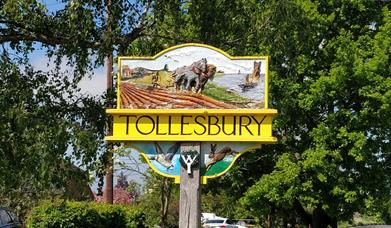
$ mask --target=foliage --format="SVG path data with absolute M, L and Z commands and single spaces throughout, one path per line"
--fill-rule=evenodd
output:
M 117 178 L 117 183 L 116 187 L 118 188 L 127 189 L 127 188 L 129 185 L 129 183 L 125 174 L 121 171 Z
M 173 183 L 171 178 L 162 177 L 152 171 L 146 164 L 147 163 L 144 157 L 137 153 L 132 152 L 132 150 L 127 149 L 124 147 L 118 147 L 115 154 L 119 158 L 123 159 L 115 159 L 119 161 L 117 165 L 131 175 L 139 175 L 144 181 L 143 191 L 139 184 L 133 181 L 130 181 L 127 190 L 132 196 L 133 202 L 143 209 L 146 214 L 146 223 L 151 227 L 158 224 L 162 227 L 177 227 L 179 219 L 179 186 Z
M 121 171 L 117 179 L 117 184 L 114 189 L 114 203 L 123 203 L 130 204 L 131 202 L 135 203 L 137 201 L 140 194 L 140 184 L 134 181 L 128 181 L 126 176 L 123 171 Z
M 115 49 L 118 54 L 137 55 L 152 55 L 172 45 L 185 42 L 207 43 L 223 49 L 232 55 L 271 55 L 270 78 L 270 107 L 276 108 L 280 113 L 274 122 L 275 135 L 280 139 L 277 145 L 265 146 L 260 150 L 261 156 L 254 154 L 244 155 L 232 172 L 222 179 L 214 181 L 205 189 L 205 193 L 237 199 L 242 196 L 241 202 L 244 207 L 238 214 L 264 220 L 273 216 L 296 222 L 298 216 L 304 224 L 314 223 L 316 215 L 323 215 L 325 220 L 350 219 L 354 212 L 376 214 L 390 195 L 390 144 L 391 102 L 390 61 L 391 17 L 389 1 L 366 1 L 276 0 L 264 1 L 220 0 L 116 1 L 109 5 L 107 1 L 65 1 L 63 10 L 49 13 L 46 7 L 37 1 L 0 0 L 0 43 L 7 43 L 15 51 L 19 51 L 26 55 L 33 49 L 32 42 L 38 42 L 49 49 L 48 55 L 56 57 L 58 63 L 65 60 L 76 66 L 76 74 L 72 80 L 66 80 L 74 86 L 93 64 L 102 64 L 103 58 Z M 149 189 L 164 189 L 160 205 L 168 205 L 167 197 L 174 188 L 164 179 L 151 179 L 152 183 L 161 183 Z M 16 146 L 35 149 L 49 140 L 45 138 L 36 144 L 21 142 Z M 149 210 L 157 209 L 159 200 L 155 193 L 155 198 L 145 201 Z M 30 165 L 58 161 L 49 156 L 50 160 L 45 159 L 27 160 Z M 69 125 L 60 123 L 63 117 L 52 121 L 66 133 Z M 57 141 L 48 147 L 64 149 L 66 144 Z M 167 208 L 162 207 L 160 218 L 166 223 Z M 12 131 L 4 131 L 2 140 L 14 137 Z M 1 96 L 4 102 L 9 102 L 4 98 L 16 93 L 10 92 Z M 105 7 L 109 9 L 109 16 L 106 22 Z M 76 141 L 90 144 L 94 140 Z M 7 140 L 0 145 L 12 145 Z M 13 86 L 8 83 L 6 88 L 12 90 Z M 34 129 L 27 130 L 39 136 Z M 15 161 L 7 158 L 3 163 Z M 20 102 L 20 107 L 30 102 Z M 17 91 L 25 91 L 22 85 Z M 55 131 L 46 126 L 48 132 Z M 40 169 L 43 176 L 48 174 Z
M 147 215 L 146 221 L 149 226 L 153 226 L 158 223 L 162 227 L 177 227 L 179 220 L 179 186 L 173 183 L 171 178 L 162 177 L 150 171 L 146 182 L 144 188 L 144 193 L 140 197 L 138 204 L 143 210 Z
M 27 227 L 103 227 L 141 227 L 145 226 L 145 215 L 139 208 L 132 206 L 113 205 L 100 203 L 85 202 L 57 201 L 52 202 L 46 201 L 31 210 L 27 222 Z
M 258 150 L 254 150 L 242 155 L 228 173 L 221 178 L 208 180 L 208 185 L 202 187 L 202 203 L 204 212 L 213 212 L 220 216 L 238 219 L 255 219 L 259 224 L 267 215 L 267 213 L 258 213 L 256 214 L 247 208 L 243 207 L 239 202 L 249 187 L 256 183 L 263 174 L 273 171 L 273 164 L 274 154 L 262 154 L 262 151 Z M 266 210 L 272 206 L 271 204 L 264 204 L 257 207 Z M 208 202 L 210 198 L 214 198 L 213 202 Z M 209 210 L 210 211 L 205 211 L 204 208 Z
M 391 199 L 389 200 L 385 203 L 381 214 L 382 214 L 382 218 L 385 222 L 385 223 L 390 225 L 391 223 Z
M 118 187 L 114 187 L 113 192 L 113 204 L 120 204 L 127 205 L 134 204 L 135 202 L 135 198 L 132 192 L 127 191 L 127 189 L 120 188 Z M 107 193 L 104 191 L 103 190 L 102 195 L 95 195 L 94 197 L 96 202 L 104 203 L 105 201 L 104 195 Z
M 24 70 L 14 64 L 7 56 L 3 55 L 0 60 L 0 107 L 2 111 L 0 118 L 0 166 L 0 197 L 1 203 L 17 209 L 19 213 L 34 204 L 36 200 L 42 197 L 58 196 L 64 194 L 67 179 L 70 175 L 75 181 L 80 180 L 87 182 L 89 177 L 78 168 L 74 167 L 73 162 L 78 161 L 77 165 L 86 170 L 94 169 L 98 150 L 103 140 L 105 119 L 104 110 L 101 103 L 92 97 L 76 95 L 77 91 L 68 81 L 67 76 L 51 72 L 47 73 L 33 70 L 30 66 L 26 65 Z
M 380 213 L 379 213 L 375 215 L 370 215 L 364 214 L 354 213 L 353 217 L 351 220 L 347 221 L 341 221 L 338 223 L 338 227 L 344 228 L 351 227 L 367 225 L 373 225 L 384 224 L 388 224 L 381 218 Z
M 64 195 L 66 178 L 86 183 L 89 175 L 73 167 L 74 164 L 88 171 L 96 170 L 100 177 L 106 172 L 105 165 L 110 162 L 100 149 L 103 144 L 104 129 L 106 125 L 104 109 L 107 104 L 111 104 L 112 96 L 110 90 L 106 97 L 96 98 L 79 95 L 78 84 L 83 77 L 91 74 L 92 68 L 103 64 L 104 58 L 116 51 L 122 50 L 139 37 L 144 30 L 153 24 L 154 19 L 149 17 L 152 1 L 111 1 L 75 1 L 58 1 L 54 9 L 41 1 L 0 0 L 0 43 L 5 57 L 1 61 L 1 107 L 4 111 L 1 117 L 1 142 L 0 155 L 5 159 L 0 161 L 0 202 L 21 211 L 33 206 L 37 199 Z M 43 50 L 55 65 L 53 72 L 36 72 L 28 65 L 30 56 L 37 49 Z M 65 66 L 71 70 L 63 73 L 59 70 Z M 19 69 L 13 63 L 22 64 Z M 22 73 L 23 67 L 27 71 Z
M 235 202 L 235 198 L 230 194 L 226 193 L 228 192 L 224 192 L 213 194 L 212 192 L 208 192 L 204 195 L 202 195 L 201 201 L 202 205 L 201 207 L 203 212 L 212 212 L 219 216 L 234 219 L 236 215 L 235 214 L 236 208 L 237 210 L 237 206 L 234 202 Z
M 126 190 L 129 194 L 130 192 L 131 197 L 133 201 L 133 202 L 137 202 L 138 201 L 141 194 L 141 185 L 138 183 L 134 181 L 130 181 L 129 184 L 129 185 Z
M 336 224 L 336 219 L 350 219 L 354 212 L 377 212 L 381 201 L 389 198 L 390 126 L 390 24 L 389 1 L 299 1 L 295 0 L 253 1 L 198 0 L 181 3 L 177 1 L 159 2 L 160 9 L 165 9 L 164 15 L 156 14 L 158 22 L 149 32 L 149 38 L 140 37 L 128 51 L 129 54 L 146 53 L 152 55 L 170 45 L 192 41 L 214 45 L 233 55 L 271 55 L 270 78 L 270 107 L 276 108 L 280 113 L 274 122 L 275 135 L 280 139 L 276 146 L 266 146 L 260 151 L 261 157 L 246 155 L 259 162 L 240 161 L 235 169 L 225 177 L 210 184 L 204 192 L 217 195 L 231 194 L 234 199 L 243 196 L 241 202 L 246 208 L 237 213 L 241 216 L 251 216 L 265 221 L 270 215 L 283 218 L 292 223 L 297 221 L 296 217 L 300 217 L 302 224 L 309 224 L 319 222 Z
M 354 3 L 346 1 L 334 2 L 284 1 L 286 4 L 280 8 L 271 8 L 279 13 L 289 13 L 289 15 L 281 15 L 277 21 L 270 21 L 276 29 L 266 31 L 274 33 L 275 39 L 261 41 L 272 57 L 271 100 L 273 106 L 281 113 L 275 122 L 276 133 L 279 138 L 279 144 L 274 147 L 269 147 L 262 152 L 278 154 L 272 173 L 263 176 L 256 184 L 249 188 L 241 202 L 255 215 L 273 213 L 273 206 L 281 210 L 291 208 L 298 212 L 306 224 L 312 223 L 303 212 L 324 211 L 333 219 L 350 219 L 355 211 L 364 212 L 376 211 L 383 200 L 389 198 L 390 181 L 389 177 L 390 147 L 390 85 L 390 32 L 391 18 L 387 3 L 360 1 Z M 274 205 L 269 209 L 258 205 Z M 262 4 L 260 6 L 268 8 L 274 6 Z
M 221 187 L 217 192 L 229 192 L 232 183 L 242 187 L 242 193 L 246 192 L 241 201 L 246 208 L 245 214 L 264 219 L 271 215 L 284 217 L 292 221 L 298 216 L 304 224 L 324 222 L 336 225 L 336 220 L 351 218 L 355 211 L 371 213 L 379 210 L 382 201 L 389 198 L 390 180 L 390 107 L 390 3 L 386 1 L 300 1 L 293 0 L 273 1 L 226 1 L 222 0 L 204 1 L 200 0 L 181 3 L 172 0 L 160 4 L 169 9 L 159 24 L 151 30 L 151 34 L 166 39 L 161 41 L 153 38 L 149 40 L 140 39 L 145 45 L 150 41 L 154 43 L 149 50 L 141 49 L 136 40 L 134 51 L 151 51 L 184 41 L 197 41 L 214 45 L 234 55 L 266 54 L 271 56 L 270 106 L 279 110 L 280 114 L 274 121 L 275 135 L 280 139 L 277 145 L 264 147 L 260 153 L 268 155 L 263 159 L 272 162 L 263 167 L 264 163 L 240 162 L 240 167 L 216 184 Z M 236 176 L 251 177 L 251 181 L 244 181 Z M 172 27 L 172 21 L 177 21 L 178 25 Z
M 153 19 L 148 16 L 152 5 L 152 1 L 113 1 L 112 5 L 109 1 L 95 1 L 91 0 L 69 1 L 58 2 L 58 9 L 54 10 L 50 10 L 48 6 L 41 1 L 31 0 L 27 1 L 17 0 L 6 0 L 0 2 L 0 43 L 9 43 L 12 49 L 19 52 L 24 53 L 33 51 L 36 47 L 34 44 L 39 44 L 47 50 L 48 56 L 53 57 L 58 65 L 63 61 L 68 65 L 74 67 L 77 72 L 81 73 L 76 76 L 82 76 L 90 70 L 94 66 L 103 64 L 104 58 L 115 50 L 119 51 L 125 48 L 141 35 L 142 32 L 153 24 Z
M 132 202 L 132 197 L 130 193 L 125 190 L 127 189 L 123 189 L 121 188 L 115 187 L 113 191 L 113 197 L 114 195 L 113 202 L 115 204 L 131 204 Z

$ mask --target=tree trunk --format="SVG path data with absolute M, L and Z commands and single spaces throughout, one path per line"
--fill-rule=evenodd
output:
M 326 214 L 326 212 L 322 209 L 318 207 L 314 210 L 312 218 L 313 222 L 312 223 L 312 228 L 327 228 L 329 224 L 332 228 L 337 228 L 337 220 L 334 218 L 333 218 Z
M 273 218 L 271 214 L 268 215 L 267 227 L 269 228 L 273 228 Z
M 108 142 L 106 147 L 107 151 L 108 161 L 108 169 L 107 173 L 105 177 L 105 182 L 104 199 L 106 203 L 114 204 L 113 203 L 114 197 L 113 192 L 114 187 L 113 189 L 114 182 L 113 184 L 114 176 L 114 166 L 112 150 L 114 145 L 110 142 Z M 113 56 L 110 52 L 107 56 L 107 70 L 106 74 L 107 84 L 107 92 L 111 92 L 113 88 L 113 81 L 112 77 L 113 65 Z M 104 3 L 106 4 L 107 22 L 108 25 L 107 30 L 110 33 L 111 29 L 109 22 L 109 18 L 110 16 L 109 12 L 109 8 L 111 4 L 111 0 L 108 0 Z M 111 136 L 113 134 L 112 129 L 112 124 L 109 120 L 107 128 L 107 136 Z M 108 99 L 108 107 L 106 108 L 112 108 L 112 101 L 110 98 L 106 98 Z
M 163 228 L 167 227 L 167 222 L 169 203 L 171 191 L 169 184 L 169 180 L 167 178 L 163 178 L 162 184 L 161 187 L 161 227 Z
M 311 215 L 306 212 L 300 202 L 296 199 L 294 203 L 294 207 L 299 216 L 303 221 L 303 222 L 306 226 L 311 227 L 312 222 L 312 218 Z

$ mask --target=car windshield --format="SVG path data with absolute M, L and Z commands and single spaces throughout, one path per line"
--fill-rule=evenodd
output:
M 234 224 L 234 222 L 233 221 L 228 219 L 226 222 L 228 224 Z
M 208 220 L 207 223 L 224 223 L 224 220 Z

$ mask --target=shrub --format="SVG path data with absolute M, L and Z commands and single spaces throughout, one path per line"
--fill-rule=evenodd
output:
M 385 224 L 391 224 L 391 198 L 389 201 L 385 203 L 383 209 L 382 213 L 382 217 L 385 222 Z
M 28 228 L 42 227 L 49 228 L 58 228 L 56 227 L 71 228 L 76 227 L 81 228 L 94 227 L 98 228 L 115 227 L 122 228 L 145 227 L 145 215 L 141 210 L 133 206 L 115 205 L 91 202 L 53 201 L 55 202 L 45 201 L 38 206 L 32 209 L 28 217 L 26 224 Z

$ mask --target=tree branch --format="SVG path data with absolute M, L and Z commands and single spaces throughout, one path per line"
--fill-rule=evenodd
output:
M 119 43 L 121 44 L 125 44 L 125 45 L 130 43 L 139 37 L 143 31 L 147 28 L 151 27 L 155 22 L 154 19 L 151 24 L 148 25 L 146 21 L 148 21 L 146 19 L 151 6 L 152 2 L 153 1 L 149 0 L 146 5 L 142 14 L 140 17 L 138 24 L 131 32 L 125 35 L 121 38 Z
M 11 34 L 7 35 L 0 35 L 0 43 L 1 43 L 24 41 L 38 42 L 49 45 L 54 46 L 61 44 L 71 44 L 75 42 L 75 41 L 69 39 L 63 38 L 53 37 L 49 37 L 42 34 L 35 35 L 27 34 Z M 87 42 L 83 41 L 79 43 L 88 48 L 90 48 L 95 49 L 100 47 L 100 43 Z

